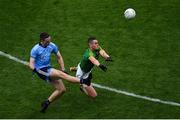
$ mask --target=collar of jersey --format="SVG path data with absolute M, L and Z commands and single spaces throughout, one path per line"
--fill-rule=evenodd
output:
M 40 46 L 44 48 L 48 47 L 47 46 L 43 46 L 39 41 L 39 46 Z

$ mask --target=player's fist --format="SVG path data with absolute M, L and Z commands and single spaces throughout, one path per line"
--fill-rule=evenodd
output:
M 35 67 L 32 71 L 33 73 L 37 73 L 37 71 Z
M 112 62 L 113 61 L 111 57 L 110 56 L 106 58 L 106 61 L 111 61 Z
M 73 72 L 77 71 L 77 67 L 70 67 L 70 71 Z

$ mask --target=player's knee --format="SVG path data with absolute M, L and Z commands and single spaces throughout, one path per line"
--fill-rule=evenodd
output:
M 61 93 L 65 93 L 66 92 L 66 88 L 62 88 L 59 90 Z
M 97 93 L 95 93 L 90 96 L 90 97 L 94 99 L 97 97 Z
M 66 88 L 65 87 L 61 89 L 61 92 L 64 93 L 66 92 Z
M 57 89 L 60 94 L 63 93 L 67 92 L 66 91 L 66 88 L 64 86 L 63 88 L 59 88 Z

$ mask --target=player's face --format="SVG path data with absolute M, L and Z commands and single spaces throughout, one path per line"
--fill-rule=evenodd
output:
M 91 47 L 94 51 L 95 50 L 99 48 L 99 44 L 97 40 L 93 40 L 91 43 Z
M 44 39 L 43 43 L 44 43 L 45 46 L 48 46 L 51 41 L 51 37 L 49 36 L 48 38 Z

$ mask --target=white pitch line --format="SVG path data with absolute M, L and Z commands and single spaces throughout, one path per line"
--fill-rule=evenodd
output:
M 145 100 L 154 102 L 159 103 L 170 105 L 175 106 L 180 106 L 180 103 L 175 102 L 171 101 L 167 101 L 155 98 L 153 98 L 145 96 L 140 95 L 133 93 L 132 93 L 118 89 L 109 87 L 107 86 L 99 85 L 101 84 L 92 83 L 93 85 L 94 86 L 98 88 L 107 90 L 113 92 L 121 94 L 128 96 L 134 97 L 136 98 L 143 99 Z M 25 65 L 27 66 L 28 64 L 28 62 L 21 60 L 20 59 L 13 56 L 9 54 L 5 53 L 1 51 L 0 50 L 0 55 L 8 58 L 15 61 Z
M 25 65 L 28 65 L 28 62 L 21 60 L 20 59 L 13 56 L 9 54 L 5 53 L 1 51 L 0 50 L 0 55 L 8 58 L 15 61 Z
M 174 106 L 180 106 L 180 103 L 170 101 L 166 101 L 155 98 L 153 98 L 145 96 L 140 95 L 133 93 L 128 92 L 126 91 L 120 90 L 106 86 L 101 86 L 103 85 L 93 83 L 93 87 L 94 86 L 98 88 L 104 89 L 109 91 L 114 92 L 121 94 L 122 94 L 133 97 L 142 99 L 150 101 L 159 103 L 166 104 Z

